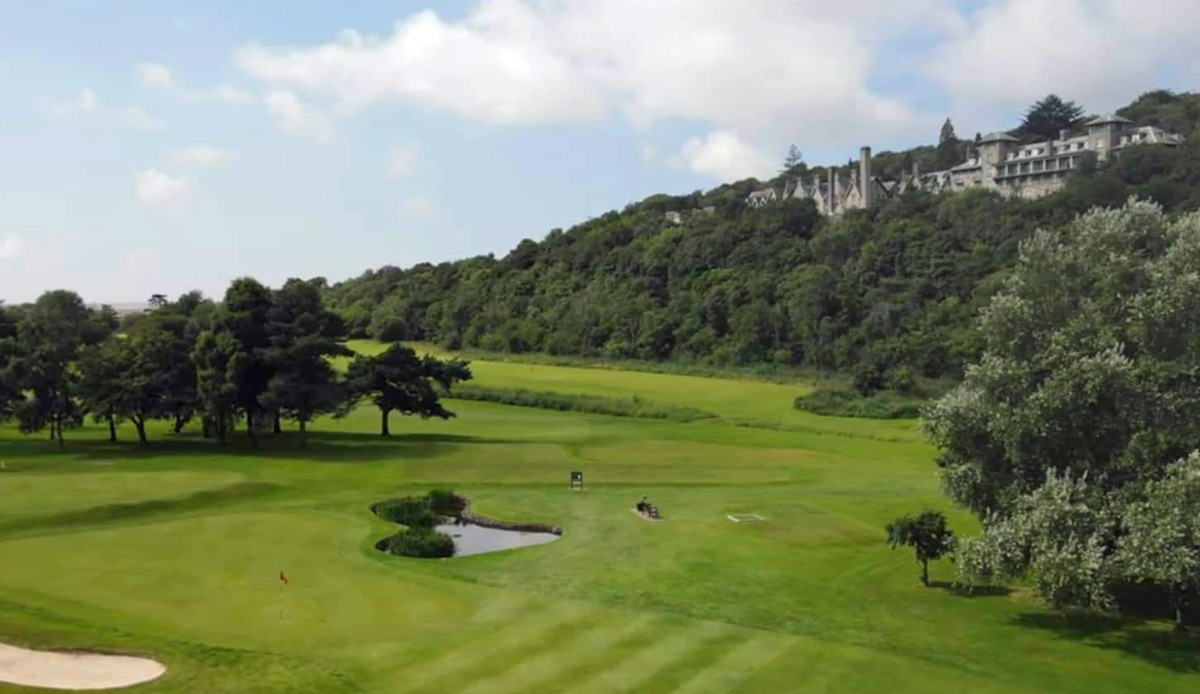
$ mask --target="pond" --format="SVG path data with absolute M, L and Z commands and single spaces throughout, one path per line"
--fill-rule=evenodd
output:
M 535 532 L 490 528 L 463 521 L 436 525 L 434 530 L 452 536 L 455 546 L 455 556 L 465 556 L 549 543 L 560 538 L 560 535 L 548 532 Z

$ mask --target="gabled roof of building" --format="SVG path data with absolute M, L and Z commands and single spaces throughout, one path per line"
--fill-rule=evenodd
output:
M 981 139 L 981 143 L 999 141 L 1020 142 L 1017 138 L 1010 135 L 1004 132 L 997 131 L 988 134 Z
M 1100 125 L 1112 123 L 1129 124 L 1134 122 L 1130 120 L 1113 114 L 1105 114 L 1085 123 L 1086 126 Z

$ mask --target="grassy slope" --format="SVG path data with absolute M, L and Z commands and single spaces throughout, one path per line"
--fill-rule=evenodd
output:
M 919 585 L 911 554 L 886 550 L 880 527 L 898 513 L 928 506 L 945 509 L 926 444 L 872 439 L 874 422 L 809 423 L 789 409 L 795 387 L 660 375 L 475 362 L 480 385 L 643 397 L 711 409 L 728 418 L 785 418 L 839 435 L 734 427 L 720 420 L 678 424 L 455 401 L 455 421 L 395 421 L 393 441 L 376 439 L 377 413 L 365 409 L 340 422 L 322 421 L 308 451 L 286 437 L 252 452 L 243 441 L 225 451 L 195 438 L 156 433 L 151 449 L 104 443 L 100 427 L 73 433 L 66 451 L 0 428 L 0 639 L 38 646 L 115 649 L 154 654 L 170 666 L 169 676 L 139 692 L 574 692 L 1061 692 L 1194 691 L 1200 684 L 1195 643 L 1173 644 L 1165 626 L 1071 621 L 1048 612 L 1020 593 L 969 597 Z M 436 485 L 454 487 L 475 498 L 478 511 L 507 519 L 553 521 L 568 531 L 557 543 L 515 551 L 438 562 L 381 556 L 369 545 L 392 529 L 365 509 L 371 501 Z M 645 524 L 627 510 L 644 493 L 661 506 L 669 521 Z M 770 520 L 760 525 L 733 525 L 724 513 L 757 510 Z M 587 491 L 571 494 L 566 483 L 570 469 L 585 470 Z M 948 581 L 953 567 L 936 565 L 934 580 Z M 971 529 L 971 519 L 952 511 L 954 526 Z
M 698 409 L 718 414 L 730 422 L 754 426 L 902 441 L 920 441 L 915 420 L 867 420 L 843 417 L 824 417 L 796 410 L 793 405 L 796 396 L 812 391 L 808 383 L 784 384 L 751 379 L 739 380 L 583 367 L 552 367 L 539 364 L 475 360 L 471 362 L 476 384 L 499 388 L 522 388 L 538 391 L 554 391 L 612 397 L 628 397 L 638 395 L 654 402 Z M 348 345 L 357 352 L 371 354 L 381 351 L 385 345 L 374 341 L 354 340 Z M 420 347 L 440 356 L 452 356 L 427 344 Z

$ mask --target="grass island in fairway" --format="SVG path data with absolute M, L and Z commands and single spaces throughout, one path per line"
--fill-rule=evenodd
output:
M 914 579 L 912 556 L 887 550 L 881 528 L 916 507 L 941 510 L 959 533 L 976 532 L 975 520 L 942 498 L 930 447 L 920 441 L 913 422 L 828 419 L 794 410 L 795 385 L 474 360 L 475 386 L 632 398 L 711 411 L 716 417 L 684 422 L 450 400 L 456 419 L 398 419 L 389 438 L 379 437 L 378 410 L 368 403 L 342 419 L 320 418 L 310 424 L 306 447 L 293 429 L 253 446 L 238 433 L 225 448 L 201 438 L 195 424 L 172 436 L 170 422 L 149 422 L 151 444 L 109 443 L 107 425 L 73 431 L 63 447 L 5 427 L 0 438 L 0 642 L 40 650 L 90 650 L 152 657 L 167 667 L 165 676 L 128 691 L 161 692 L 631 693 L 822 692 L 1191 692 L 1200 687 L 1200 660 L 1195 643 L 1172 636 L 1169 623 L 1067 618 L 1040 605 L 1025 589 L 960 594 L 949 587 L 954 568 L 945 560 L 930 562 L 930 589 Z M 424 495 L 432 489 L 455 489 L 483 516 L 561 526 L 568 532 L 550 544 L 438 561 L 384 555 L 373 546 L 397 529 L 367 509 L 381 499 Z M 627 509 L 645 495 L 663 509 L 668 522 L 645 523 Z M 568 484 L 572 471 L 585 471 L 586 487 L 573 493 Z M 751 512 L 766 522 L 729 522 Z M 1 682 L 0 692 L 27 691 Z

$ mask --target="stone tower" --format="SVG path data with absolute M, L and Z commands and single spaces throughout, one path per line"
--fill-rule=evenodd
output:
M 861 194 L 862 198 L 862 205 L 864 209 L 869 209 L 874 202 L 872 198 L 873 190 L 871 167 L 871 147 L 864 146 L 860 150 L 859 173 Z
M 1017 149 L 1019 142 L 1016 138 L 1002 132 L 993 132 L 982 138 L 978 146 L 979 163 L 981 168 L 980 179 L 983 186 L 994 189 L 999 187 L 996 179 L 999 174 L 998 167 L 1008 158 L 1009 154 Z
M 1095 152 L 1100 161 L 1106 160 L 1114 148 L 1119 144 L 1121 135 L 1127 127 L 1133 124 L 1130 120 L 1110 114 L 1106 114 L 1086 123 L 1088 134 L 1088 149 Z

